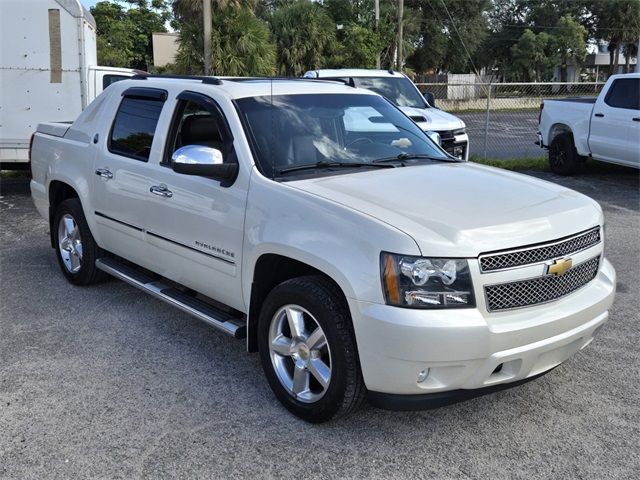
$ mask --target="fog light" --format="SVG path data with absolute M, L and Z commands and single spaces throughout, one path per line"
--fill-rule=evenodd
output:
M 429 374 L 430 370 L 429 368 L 426 369 L 421 371 L 418 376 L 417 382 L 419 383 L 423 383 L 427 378 Z

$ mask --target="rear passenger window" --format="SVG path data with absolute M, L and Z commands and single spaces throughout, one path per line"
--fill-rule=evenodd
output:
M 638 110 L 640 109 L 640 79 L 636 78 L 629 78 L 625 79 L 618 79 L 614 81 L 605 99 L 605 103 L 611 107 Z
M 109 142 L 109 150 L 114 153 L 143 161 L 148 160 L 155 131 L 164 101 L 159 99 L 139 97 L 125 97 L 122 100 L 114 121 Z

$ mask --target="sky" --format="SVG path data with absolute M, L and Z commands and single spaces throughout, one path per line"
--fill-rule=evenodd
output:
M 81 3 L 88 9 L 96 4 L 98 0 L 81 0 Z

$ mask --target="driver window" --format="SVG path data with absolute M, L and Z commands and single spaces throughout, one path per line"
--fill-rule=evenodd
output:
M 170 164 L 173 153 L 180 148 L 189 145 L 197 145 L 209 147 L 219 150 L 224 153 L 224 144 L 219 126 L 216 117 L 207 110 L 194 101 L 184 100 L 179 105 L 177 111 L 176 120 L 178 124 L 169 145 L 168 154 L 166 163 Z

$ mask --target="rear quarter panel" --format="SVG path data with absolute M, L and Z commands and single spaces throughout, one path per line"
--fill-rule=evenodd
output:
M 576 148 L 578 154 L 585 156 L 590 154 L 588 143 L 589 130 L 591 114 L 593 109 L 593 103 L 585 103 L 581 101 L 574 101 L 568 100 L 545 100 L 540 123 L 540 131 L 543 137 L 543 142 L 545 146 L 549 146 L 557 134 L 567 131 L 570 131 L 573 135 Z

